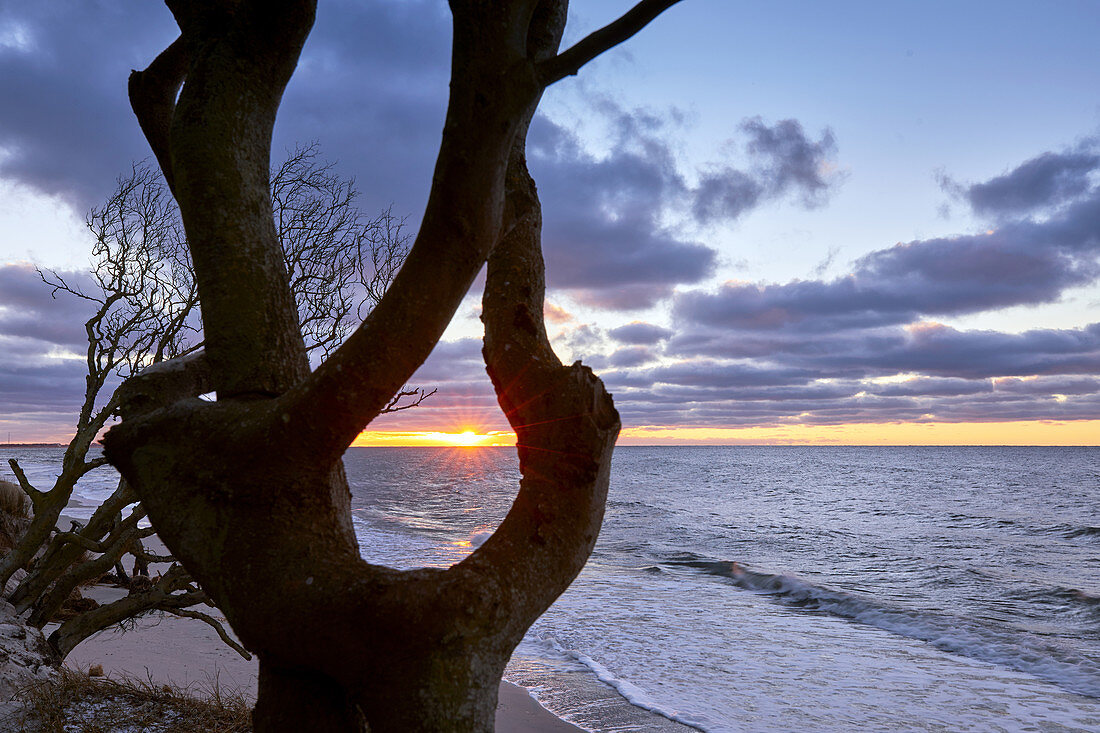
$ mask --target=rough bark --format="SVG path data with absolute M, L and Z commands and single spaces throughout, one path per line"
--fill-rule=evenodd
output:
M 132 414 L 106 435 L 106 455 L 138 492 L 159 535 L 226 615 L 241 641 L 261 659 L 261 676 L 254 722 L 257 730 L 469 731 L 492 730 L 499 676 L 523 633 L 580 571 L 594 544 L 602 517 L 611 453 L 620 422 L 609 397 L 587 367 L 562 367 L 549 347 L 542 322 L 543 273 L 539 241 L 540 207 L 523 159 L 523 137 L 545 85 L 630 35 L 673 2 L 645 0 L 622 20 L 582 41 L 572 55 L 558 53 L 567 0 L 454 0 L 451 95 L 429 200 L 416 241 L 389 290 L 360 327 L 316 371 L 309 375 L 275 236 L 265 178 L 274 114 L 311 24 L 314 6 L 306 0 L 170 3 L 183 35 L 131 83 L 134 108 L 180 203 L 202 304 L 207 358 L 218 402 L 182 398 L 165 408 Z M 399 571 L 363 562 L 350 521 L 349 493 L 339 457 L 359 432 L 388 404 L 430 352 L 486 260 L 490 268 L 485 297 L 485 359 L 502 407 L 516 430 L 523 477 L 515 504 L 493 537 L 452 568 Z M 165 104 L 182 82 L 177 104 Z

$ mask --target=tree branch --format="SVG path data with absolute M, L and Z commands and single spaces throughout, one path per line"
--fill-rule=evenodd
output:
M 213 627 L 224 643 L 233 649 L 246 660 L 252 660 L 252 655 L 230 636 L 226 631 L 223 625 L 216 619 L 202 612 L 172 608 L 163 608 L 167 612 L 177 616 L 196 619 L 204 622 Z
M 619 415 L 599 379 L 578 362 L 567 368 L 557 359 L 547 337 L 543 316 L 545 281 L 541 244 L 541 208 L 534 183 L 527 171 L 523 141 L 520 137 L 512 150 L 507 180 L 508 231 L 489 256 L 482 312 L 485 330 L 483 354 L 500 406 L 516 433 L 521 475 L 520 492 L 507 516 L 491 537 L 453 570 L 500 589 L 511 617 L 525 630 L 571 583 L 590 555 L 603 519 L 613 446 L 620 428 Z
M 90 461 L 85 461 L 83 468 L 85 474 L 99 467 L 110 464 L 109 462 L 105 457 L 101 456 Z
M 95 541 L 83 536 L 76 532 L 70 531 L 56 533 L 54 540 L 61 546 L 67 544 L 73 544 L 87 551 L 99 553 L 103 553 L 107 552 L 108 548 L 104 543 Z
M 191 606 L 203 602 L 207 598 L 201 591 L 176 594 L 170 594 L 155 586 L 146 591 L 131 594 L 113 602 L 88 611 L 66 621 L 48 637 L 48 641 L 63 659 L 80 642 L 99 631 L 119 623 L 135 618 L 144 612 L 152 610 L 168 610 Z
M 145 516 L 144 510 L 139 506 L 113 530 L 104 544 L 108 550 L 98 558 L 72 566 L 56 580 L 52 588 L 34 603 L 35 608 L 30 617 L 29 623 L 40 628 L 51 620 L 64 603 L 73 589 L 86 580 L 100 576 L 107 572 L 121 556 L 134 538 L 146 536 L 152 532 L 152 526 L 143 530 L 137 527 L 138 521 Z M 25 602 L 16 607 L 21 613 L 29 603 Z
M 116 392 L 120 414 L 126 419 L 169 405 L 181 399 L 198 396 L 212 390 L 213 376 L 204 352 L 198 351 L 185 356 L 154 364 L 133 375 L 121 384 Z
M 48 545 L 45 552 L 28 574 L 6 600 L 19 608 L 25 609 L 31 605 L 65 572 L 78 560 L 83 551 L 79 545 L 54 538 Z M 98 541 L 109 532 L 114 517 L 126 505 L 136 500 L 136 496 L 124 480 L 120 480 L 118 487 L 95 511 L 85 527 L 80 531 L 80 535 L 92 541 Z M 34 546 L 16 548 L 21 556 L 28 559 L 36 553 L 43 542 L 32 540 Z M 6 571 L 10 575 L 14 568 L 23 566 L 27 560 L 20 560 L 14 549 L 0 566 L 7 563 L 9 558 L 15 558 L 18 562 Z M 43 513 L 42 519 L 49 518 Z
M 437 389 L 433 388 L 430 392 L 422 388 L 418 388 L 410 390 L 402 390 L 395 394 L 388 404 L 381 410 L 380 414 L 384 414 L 401 411 L 416 407 L 420 405 L 428 398 L 436 394 Z M 404 398 L 415 398 L 409 402 L 404 404 L 400 404 Z
M 36 488 L 30 483 L 16 458 L 10 458 L 8 462 L 22 489 L 32 501 L 32 506 L 37 507 L 39 503 L 46 494 Z
M 544 88 L 567 76 L 574 75 L 587 63 L 608 50 L 632 37 L 664 11 L 681 0 L 642 0 L 637 5 L 618 19 L 589 35 L 562 53 L 538 65 L 538 77 Z
M 128 92 L 131 106 L 160 166 L 170 190 L 175 193 L 170 143 L 170 131 L 177 95 L 186 77 L 192 54 L 181 35 L 171 44 L 143 71 L 132 70 L 128 84 Z

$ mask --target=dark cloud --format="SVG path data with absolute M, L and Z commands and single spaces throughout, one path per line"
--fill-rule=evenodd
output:
M 22 43 L 0 47 L 0 119 L 0 146 L 8 154 L 0 160 L 0 176 L 16 180 L 41 191 L 66 197 L 80 212 L 93 206 L 110 188 L 116 173 L 149 153 L 128 105 L 125 83 L 131 68 L 142 68 L 177 35 L 170 12 L 160 3 L 88 3 L 72 0 L 45 3 L 3 2 L 0 6 L 0 25 L 19 28 Z
M 336 0 L 319 4 L 316 23 L 283 100 L 275 133 L 276 150 L 306 140 L 319 140 L 326 157 L 338 161 L 341 174 L 356 177 L 366 211 L 393 206 L 394 214 L 410 215 L 415 228 L 425 204 L 446 109 L 450 61 L 450 16 L 445 5 L 435 0 L 387 0 L 365 3 L 354 0 Z
M 640 110 L 627 112 L 598 97 L 590 103 L 607 121 L 615 140 L 607 157 L 596 157 L 583 150 L 573 133 L 540 117 L 531 130 L 531 163 L 546 204 L 546 238 L 550 285 L 569 289 L 588 304 L 617 309 L 644 308 L 670 295 L 674 286 L 699 282 L 712 273 L 716 260 L 713 248 L 667 226 L 663 218 L 670 210 L 694 211 L 702 222 L 735 217 L 766 200 L 798 189 L 806 202 L 823 192 L 820 164 L 833 148 L 829 133 L 816 143 L 805 139 L 798 123 L 787 119 L 771 127 L 756 118 L 742 125 L 753 167 L 747 174 L 725 165 L 711 168 L 696 187 L 689 185 L 669 142 L 677 117 Z M 371 3 L 336 0 L 320 5 L 316 23 L 283 100 L 275 133 L 274 156 L 298 143 L 317 140 L 342 175 L 356 177 L 365 211 L 390 206 L 400 215 L 410 214 L 413 229 L 425 202 L 446 107 L 451 18 L 438 0 L 387 0 Z M 0 108 L 0 146 L 7 151 L 0 174 L 43 191 L 65 195 L 79 212 L 98 204 L 117 172 L 150 154 L 129 109 L 124 82 L 131 68 L 144 68 L 178 33 L 169 12 L 154 2 L 133 8 L 122 2 L 2 4 L 4 22 L 25 30 L 27 49 L 10 46 L 0 49 L 0 95 L 13 102 Z M 733 202 L 737 183 L 748 176 L 759 193 Z
M 811 207 L 822 203 L 836 177 L 827 174 L 837 147 L 831 130 L 824 131 L 817 143 L 808 139 L 799 121 L 788 119 L 769 126 L 758 116 L 742 123 L 740 129 L 749 139 L 746 147 L 755 163 L 754 170 L 747 172 L 728 166 L 710 170 L 703 174 L 695 191 L 692 212 L 697 220 L 704 223 L 721 220 L 734 220 L 766 200 L 781 197 L 789 193 L 798 193 L 804 206 Z
M 714 292 L 690 291 L 677 294 L 673 310 L 683 322 L 717 327 L 750 330 L 793 330 L 817 333 L 909 323 L 923 316 L 960 315 L 1019 305 L 1032 305 L 1057 301 L 1068 288 L 1090 284 L 1100 278 L 1100 188 L 1093 188 L 1090 195 L 1041 220 L 1031 219 L 1010 222 L 996 229 L 977 234 L 914 241 L 871 253 L 855 261 L 851 274 L 829 281 L 797 280 L 782 284 L 727 283 Z
M 758 338 L 742 338 L 740 334 L 714 332 L 708 337 L 697 336 L 691 340 L 672 339 L 669 351 L 685 356 L 776 361 L 806 369 L 816 378 L 842 377 L 851 378 L 877 377 L 910 372 L 930 375 L 968 378 L 1041 375 L 1046 374 L 1087 374 L 1100 372 L 1100 323 L 1077 329 L 1040 329 L 1014 334 L 991 331 L 962 331 L 935 323 L 922 323 L 907 328 L 871 330 L 848 333 L 822 333 L 813 338 L 780 335 Z
M 691 211 L 698 223 L 709 224 L 735 219 L 766 202 L 797 191 L 803 204 L 818 203 L 832 183 L 823 173 L 836 146 L 827 131 L 817 143 L 807 140 L 798 122 L 786 119 L 770 127 L 756 117 L 740 126 L 749 139 L 747 147 L 756 166 L 746 172 L 728 165 L 712 165 L 699 175 L 697 185 L 689 184 L 670 143 L 675 122 L 645 110 L 626 111 L 603 99 L 595 106 L 606 117 L 614 138 L 609 152 L 600 158 L 587 152 L 571 131 L 542 117 L 535 118 L 529 137 L 530 166 L 542 192 L 545 210 L 544 237 L 550 285 L 571 291 L 578 300 L 604 308 L 625 309 L 648 307 L 671 294 L 673 286 L 696 283 L 712 273 L 716 259 L 713 249 L 688 239 L 665 223 L 670 212 Z
M 671 294 L 673 285 L 699 282 L 711 273 L 716 261 L 715 250 L 696 242 L 685 240 L 662 223 L 662 214 L 685 194 L 686 186 L 669 145 L 652 132 L 653 122 L 644 112 L 637 116 L 618 110 L 611 121 L 619 135 L 609 154 L 599 159 L 583 150 L 575 134 L 541 116 L 533 122 L 529 136 L 529 162 L 544 204 L 544 244 L 549 285 L 570 290 L 578 300 L 607 308 L 627 309 L 646 307 Z
M 653 345 L 672 336 L 672 331 L 663 327 L 648 323 L 636 321 L 607 331 L 610 337 L 621 343 L 633 345 Z
M 984 210 L 1014 215 L 985 232 L 913 241 L 869 253 L 854 262 L 850 274 L 833 280 L 797 280 L 780 284 L 730 282 L 712 292 L 688 291 L 677 294 L 673 310 L 681 325 L 776 333 L 827 334 L 842 330 L 858 330 L 908 324 L 925 317 L 963 315 L 1019 305 L 1034 305 L 1058 301 L 1067 289 L 1095 283 L 1100 277 L 1100 185 L 1090 183 L 1090 176 L 1100 165 L 1100 156 L 1080 151 L 1060 154 L 1048 153 L 1035 157 L 1002 176 L 968 187 L 966 195 L 983 202 Z M 1044 216 L 1027 216 L 1038 205 L 1058 205 Z
M 442 341 L 438 343 L 427 360 L 417 371 L 410 382 L 430 389 L 435 385 L 445 383 L 455 383 L 488 382 L 481 351 L 482 343 L 480 339 L 466 338 L 455 341 Z
M 652 362 L 656 360 L 657 356 L 649 347 L 643 346 L 630 346 L 615 350 L 607 359 L 608 364 L 613 367 L 633 367 Z
M 57 440 L 71 430 L 84 399 L 86 364 L 83 354 L 86 348 L 84 324 L 93 311 L 88 302 L 64 293 L 58 293 L 56 299 L 30 264 L 0 265 L 0 429 L 5 439 L 9 429 L 13 439 L 23 441 Z M 60 273 L 72 284 L 86 284 L 87 277 L 76 273 Z
M 686 386 L 725 387 L 753 387 L 803 384 L 817 377 L 816 372 L 787 364 L 772 365 L 743 362 L 723 362 L 710 359 L 696 359 L 649 370 L 643 378 L 656 382 Z
M 65 415 L 66 424 L 75 424 L 77 414 L 84 396 L 84 363 L 79 358 L 49 359 L 38 359 L 21 361 L 5 359 L 0 362 L 0 413 L 10 416 L 17 414 L 42 413 L 57 413 Z
M 607 369 L 605 376 L 627 423 L 720 426 L 898 420 L 1100 419 L 1100 326 L 1007 333 L 960 330 L 925 322 L 928 317 L 965 315 L 1010 306 L 1056 302 L 1069 289 L 1100 279 L 1100 157 L 1095 142 L 1037 156 L 986 182 L 944 185 L 994 224 L 986 231 L 898 244 L 857 259 L 846 278 L 778 283 L 729 283 L 711 292 L 683 290 L 714 274 L 717 254 L 694 229 L 676 228 L 671 221 L 703 229 L 736 220 L 758 207 L 786 199 L 807 207 L 821 204 L 839 178 L 832 171 L 837 142 L 829 130 L 810 137 L 795 120 L 734 122 L 736 159 L 713 161 L 697 172 L 686 168 L 672 142 L 683 122 L 675 115 L 625 109 L 598 97 L 589 101 L 610 129 L 607 149 L 597 154 L 585 148 L 574 130 L 539 116 L 531 127 L 529 158 L 545 207 L 545 242 L 550 284 L 586 304 L 623 310 L 650 306 L 675 293 L 673 329 L 637 322 L 607 331 L 577 323 L 554 339 L 567 355 Z M 10 42 L 0 48 L 0 176 L 48 193 L 63 195 L 81 212 L 99 203 L 131 161 L 150 155 L 125 99 L 128 70 L 145 67 L 177 34 L 169 12 L 159 3 L 0 1 L 0 25 Z M 437 0 L 332 0 L 319 6 L 317 22 L 283 101 L 274 150 L 316 139 L 344 176 L 356 176 L 365 211 L 392 205 L 415 226 L 426 196 L 446 105 L 450 26 L 445 5 Z M 69 427 L 83 394 L 83 327 L 88 304 L 62 295 L 55 300 L 27 266 L 0 266 L 0 429 L 13 424 L 58 437 Z M 424 408 L 379 418 L 376 429 L 429 429 L 474 422 L 487 429 L 505 427 L 474 338 L 439 345 L 412 383 L 441 390 Z
M 937 324 L 912 328 L 890 348 L 862 354 L 856 353 L 826 357 L 822 363 L 885 372 L 916 372 L 924 374 L 970 378 L 1041 375 L 1091 374 L 1100 373 L 1100 322 L 1081 329 L 1038 329 L 1015 335 L 992 331 L 961 331 Z
M 801 194 L 806 205 L 818 205 L 832 184 L 826 173 L 832 157 L 836 152 L 835 138 L 831 130 L 826 129 L 816 143 L 808 139 L 800 123 L 792 119 L 781 120 L 772 126 L 767 125 L 759 116 L 742 122 L 741 129 L 750 137 L 746 148 L 760 161 L 761 171 L 757 176 L 766 183 L 767 190 L 773 195 L 781 195 L 793 189 Z
M 1089 191 L 1091 187 L 1090 176 L 1100 168 L 1100 154 L 1091 149 L 1092 143 L 1085 143 L 1074 150 L 1060 153 L 1046 152 L 1025 162 L 1008 172 L 984 182 L 963 186 L 946 177 L 943 182 L 944 188 L 964 198 L 975 213 L 982 216 L 1015 217 L 1026 215 L 1038 209 L 1059 206 Z
M 762 183 L 743 171 L 729 170 L 704 173 L 700 180 L 692 210 L 696 219 L 702 222 L 717 220 L 722 218 L 737 219 L 744 213 L 758 205 L 765 192 Z
M 855 422 L 934 421 L 1067 420 L 1100 418 L 1100 380 L 1090 377 L 1045 376 L 1018 378 L 912 376 L 901 380 L 862 379 L 857 376 L 837 378 L 829 367 L 710 359 L 697 360 L 663 368 L 609 370 L 603 377 L 615 394 L 626 425 L 667 424 L 724 427 L 795 424 L 826 425 Z M 1040 347 L 1033 343 L 1032 359 L 1043 360 Z M 982 346 L 980 335 L 971 346 Z
M 623 416 L 644 421 L 643 414 L 706 424 L 824 424 L 902 420 L 1100 419 L 1100 324 L 1068 329 L 1035 329 L 1019 333 L 959 329 L 931 321 L 930 317 L 975 314 L 1006 307 L 1057 302 L 1069 288 L 1091 285 L 1100 280 L 1100 161 L 1082 145 L 1070 152 L 1041 154 L 997 178 L 959 190 L 974 200 L 976 210 L 998 217 L 989 231 L 910 242 L 873 252 L 855 261 L 849 275 L 831 280 L 796 280 L 780 284 L 729 282 L 712 291 L 679 291 L 673 302 L 675 335 L 663 343 L 664 356 L 682 363 L 663 368 L 621 368 L 608 375 L 613 389 L 630 397 Z
M 39 350 L 61 347 L 79 353 L 84 351 L 86 344 L 85 322 L 94 311 L 89 303 L 65 292 L 53 293 L 53 289 L 44 283 L 33 266 L 26 263 L 0 265 L 0 337 L 5 337 L 40 342 Z M 74 287 L 90 286 L 90 279 L 85 273 L 61 272 L 61 276 Z
M 394 212 L 418 215 L 425 201 L 446 104 L 450 25 L 445 6 L 432 0 L 386 0 L 370 3 L 337 0 L 320 4 L 316 22 L 298 68 L 284 96 L 274 142 L 275 155 L 298 142 L 320 141 L 327 158 L 338 160 L 340 173 L 357 178 L 366 208 L 382 208 L 394 203 Z M 110 189 L 118 172 L 151 154 L 130 111 L 125 82 L 131 69 L 146 67 L 179 33 L 169 11 L 161 3 L 85 2 L 62 0 L 48 3 L 1 3 L 0 23 L 19 28 L 27 46 L 0 46 L 0 94 L 7 102 L 0 107 L 0 146 L 7 154 L 0 163 L 0 174 L 39 190 L 64 195 L 79 212 L 95 206 Z

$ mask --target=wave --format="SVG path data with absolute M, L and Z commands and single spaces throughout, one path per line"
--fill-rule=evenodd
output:
M 1023 535 L 1035 535 L 1068 539 L 1077 539 L 1100 540 L 1100 527 L 1088 525 L 1077 525 L 1064 522 L 1055 524 L 1041 524 L 1021 519 L 955 513 L 946 516 L 946 520 L 954 526 L 974 529 L 993 530 L 999 529 Z
M 1090 526 L 1082 527 L 1069 527 L 1064 530 L 1063 535 L 1068 538 L 1080 538 L 1084 537 L 1095 538 L 1100 538 L 1100 527 Z
M 1036 589 L 1015 594 L 1015 596 L 1027 602 L 1037 605 L 1045 618 L 1059 618 L 1071 622 L 1076 621 L 1082 625 L 1082 633 L 1095 637 L 1100 637 L 1100 596 L 1093 592 L 1071 587 L 1054 586 Z
M 605 666 L 587 655 L 564 647 L 557 639 L 550 635 L 541 635 L 540 640 L 554 652 L 566 658 L 577 662 L 590 671 L 603 683 L 611 687 L 633 706 L 649 711 L 667 719 L 704 733 L 710 731 L 709 722 L 700 718 L 690 716 L 662 705 L 649 696 L 643 689 L 624 679 L 618 677 Z
M 886 631 L 928 643 L 937 649 L 999 665 L 1043 679 L 1072 692 L 1100 699 L 1100 662 L 1046 642 L 1027 633 L 993 628 L 959 617 L 893 607 L 875 600 L 816 585 L 791 576 L 754 571 L 737 562 L 714 560 L 690 554 L 672 556 L 662 561 L 665 566 L 685 567 L 722 578 L 745 590 L 770 596 L 784 605 L 808 611 L 824 613 L 882 629 Z M 1092 603 L 1092 596 L 1085 596 L 1085 603 Z M 1075 596 L 1080 591 L 1068 591 L 1067 595 Z
M 1100 607 L 1100 596 L 1076 588 L 1057 586 L 1044 588 L 1020 594 L 1020 597 L 1030 600 L 1047 601 L 1053 601 L 1080 605 L 1088 607 Z

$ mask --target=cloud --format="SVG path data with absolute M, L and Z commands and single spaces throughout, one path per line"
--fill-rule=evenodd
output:
M 709 165 L 692 185 L 671 144 L 677 122 L 675 114 L 663 117 L 648 110 L 625 110 L 606 100 L 598 100 L 597 109 L 605 116 L 613 138 L 608 152 L 600 157 L 587 151 L 573 132 L 542 116 L 535 118 L 529 136 L 529 162 L 544 201 L 544 240 L 550 286 L 568 290 L 580 302 L 605 308 L 623 310 L 648 307 L 669 296 L 675 286 L 697 283 L 714 272 L 716 252 L 667 223 L 682 212 L 691 212 L 697 224 L 726 223 L 771 200 L 797 191 L 804 206 L 819 203 L 834 182 L 825 172 L 836 146 L 829 131 L 817 142 L 808 141 L 798 121 L 783 120 L 770 127 L 757 117 L 743 123 L 739 128 L 748 138 L 747 148 L 755 165 L 746 172 L 727 164 Z
M 826 129 L 816 143 L 807 138 L 798 120 L 787 119 L 770 126 L 757 116 L 743 122 L 739 129 L 749 137 L 746 148 L 755 162 L 754 170 L 747 172 L 728 166 L 713 169 L 703 174 L 695 191 L 692 211 L 697 221 L 704 223 L 736 219 L 767 200 L 779 198 L 789 193 L 798 193 L 803 206 L 813 207 L 821 204 L 838 177 L 828 172 L 833 168 L 831 159 L 836 152 L 836 144 L 832 131 Z
M 40 343 L 39 349 L 43 351 L 55 348 L 61 348 L 80 353 L 84 351 L 86 343 L 84 324 L 94 311 L 88 303 L 64 292 L 54 295 L 51 288 L 42 281 L 33 265 L 26 263 L 0 264 L 0 338 L 21 339 Z M 86 273 L 62 272 L 61 276 L 73 286 L 91 286 L 90 279 Z
M 320 4 L 316 22 L 296 72 L 285 93 L 275 133 L 273 158 L 296 143 L 319 140 L 327 157 L 339 161 L 341 175 L 356 176 L 366 209 L 381 209 L 393 203 L 395 212 L 419 214 L 426 197 L 445 109 L 448 77 L 450 25 L 445 6 L 430 0 L 386 0 L 370 3 L 335 0 Z M 63 195 L 77 211 L 88 211 L 110 191 L 117 173 L 151 154 L 129 107 L 125 83 L 131 69 L 145 68 L 179 33 L 164 4 L 61 0 L 49 3 L 2 3 L 0 16 L 9 28 L 19 28 L 21 43 L 0 44 L 0 94 L 8 102 L 0 107 L 0 175 L 44 192 Z M 384 138 L 386 145 L 363 144 Z
M 663 343 L 663 357 L 680 363 L 660 368 L 619 368 L 608 375 L 609 384 L 631 401 L 622 414 L 649 425 L 656 414 L 662 419 L 703 424 L 830 423 L 904 420 L 1100 419 L 1100 324 L 1064 329 L 1034 329 L 1020 333 L 960 329 L 930 320 L 936 317 L 970 315 L 1007 307 L 1057 302 L 1069 288 L 1091 285 L 1100 280 L 1100 162 L 1083 144 L 1067 152 L 1041 154 L 988 181 L 958 188 L 959 195 L 971 198 L 977 210 L 997 219 L 986 231 L 907 242 L 872 252 L 853 262 L 848 275 L 828 280 L 794 280 L 784 283 L 728 282 L 713 290 L 679 290 L 673 300 L 673 336 Z
M 87 3 L 71 1 L 47 3 L 5 3 L 1 14 L 5 22 L 21 29 L 22 43 L 0 46 L 0 98 L 7 100 L 0 108 L 0 147 L 6 154 L 0 161 L 0 176 L 19 181 L 37 190 L 66 197 L 80 211 L 91 207 L 110 187 L 117 172 L 149 153 L 128 105 L 125 82 L 131 69 L 144 66 L 175 37 L 175 27 L 168 9 L 155 3 Z
M 814 424 L 826 425 L 856 422 L 1044 420 L 1098 419 L 1100 415 L 1100 380 L 1086 374 L 1015 377 L 984 377 L 982 370 L 965 369 L 970 376 L 926 376 L 918 374 L 881 380 L 875 367 L 844 371 L 811 358 L 773 361 L 703 358 L 663 367 L 605 371 L 604 379 L 615 395 L 625 424 L 715 426 Z M 1032 364 L 1052 365 L 1070 349 L 1056 346 L 1045 351 L 1042 338 L 1033 334 L 1019 338 L 1004 363 L 1025 353 Z M 969 349 L 989 348 L 989 339 L 1004 339 L 1004 334 L 954 333 L 956 339 L 969 341 Z M 881 373 L 894 374 L 894 364 Z
M 816 333 L 907 324 L 926 316 L 963 315 L 1019 305 L 1033 305 L 1057 301 L 1067 289 L 1095 283 L 1100 276 L 1100 185 L 1090 185 L 1086 175 L 1100 166 L 1100 157 L 1086 153 L 1044 154 L 1027 161 L 1005 175 L 971 186 L 966 194 L 984 201 L 1002 215 L 1011 201 L 1016 218 L 983 232 L 908 242 L 870 253 L 856 260 L 849 275 L 831 280 L 797 280 L 779 284 L 728 282 L 713 292 L 685 291 L 675 296 L 674 311 L 682 322 L 721 328 Z M 1025 216 L 1039 203 L 1058 205 L 1054 211 L 1042 217 Z
M 609 330 L 607 335 L 619 342 L 632 345 L 653 345 L 672 336 L 673 332 L 669 329 L 649 323 L 635 321 L 625 325 Z
M 1100 155 L 1094 149 L 1095 141 L 1086 141 L 1073 150 L 1061 152 L 1045 152 L 1022 163 L 1008 172 L 987 181 L 965 186 L 945 177 L 941 183 L 945 189 L 966 200 L 976 215 L 995 217 L 1020 217 L 1048 207 L 1056 207 L 1087 193 L 1091 187 L 1090 176 L 1100 168 Z
M 683 322 L 725 328 L 814 332 L 904 324 L 925 316 L 962 315 L 1012 306 L 1056 302 L 1068 288 L 1090 284 L 1100 278 L 1100 187 L 1094 187 L 1088 194 L 1046 218 L 1013 221 L 987 232 L 914 241 L 869 253 L 854 262 L 851 274 L 830 281 L 797 280 L 781 284 L 729 282 L 712 292 L 687 291 L 676 294 L 673 311 Z
M 618 136 L 607 156 L 597 157 L 585 151 L 574 133 L 540 115 L 533 121 L 529 135 L 529 165 L 538 184 L 544 207 L 543 239 L 549 286 L 569 290 L 576 300 L 605 308 L 624 309 L 646 307 L 671 294 L 674 285 L 698 282 L 712 273 L 717 258 L 714 249 L 682 237 L 662 223 L 662 214 L 685 194 L 686 185 L 668 143 L 653 133 L 653 122 L 644 111 L 635 115 L 617 109 L 611 121 Z
M 657 356 L 648 346 L 628 346 L 614 351 L 607 359 L 607 363 L 614 367 L 633 367 L 652 362 L 656 360 Z
M 561 325 L 575 320 L 574 316 L 566 310 L 548 300 L 544 302 L 544 317 L 548 323 Z
M 838 183 L 836 138 L 829 129 L 809 135 L 796 120 L 730 122 L 730 155 L 694 169 L 674 145 L 684 123 L 676 114 L 628 109 L 591 97 L 609 133 L 603 150 L 589 149 L 568 125 L 539 116 L 531 127 L 529 161 L 544 201 L 548 283 L 579 303 L 613 309 L 644 308 L 673 297 L 671 324 L 631 323 L 606 331 L 548 308 L 566 327 L 553 343 L 563 354 L 601 367 L 628 424 L 737 425 L 893 420 L 1100 419 L 1098 326 L 1007 333 L 955 329 L 928 320 L 1057 301 L 1070 288 L 1096 283 L 1100 276 L 1100 157 L 1095 140 L 1037 155 L 984 182 L 943 183 L 989 225 L 977 231 L 898 244 L 858 258 L 844 277 L 772 283 L 731 282 L 711 290 L 692 289 L 715 273 L 719 257 L 703 233 L 777 203 L 820 206 Z M 178 33 L 169 12 L 159 3 L 81 2 L 20 3 L 0 3 L 0 177 L 67 199 L 79 212 L 99 203 L 131 161 L 150 155 L 125 99 L 128 70 L 145 67 Z M 275 151 L 318 139 L 326 158 L 338 160 L 341 175 L 356 176 L 365 211 L 387 207 L 418 217 L 426 199 L 446 105 L 450 28 L 445 5 L 437 0 L 333 0 L 319 6 L 317 22 L 284 98 L 275 135 Z M 53 299 L 28 266 L 0 266 L 0 418 L 62 435 L 83 395 L 83 360 L 64 356 L 83 351 L 86 304 L 72 298 Z M 378 425 L 439 426 L 440 417 L 458 424 L 474 413 L 497 426 L 502 422 L 475 339 L 440 344 L 413 382 L 442 390 L 426 408 L 381 418 Z
M 816 143 L 805 139 L 798 123 L 788 119 L 770 126 L 756 118 L 741 125 L 753 167 L 746 173 L 725 165 L 711 166 L 697 185 L 690 184 L 669 140 L 676 136 L 676 114 L 660 115 L 644 110 L 625 111 L 604 99 L 592 98 L 591 105 L 607 119 L 614 140 L 606 157 L 584 151 L 575 133 L 540 117 L 532 126 L 530 159 L 547 209 L 546 246 L 551 286 L 569 289 L 581 302 L 613 309 L 644 308 L 670 295 L 675 286 L 700 282 L 715 270 L 716 252 L 696 237 L 666 223 L 671 211 L 695 211 L 701 223 L 734 218 L 769 199 L 797 189 L 806 202 L 823 192 L 820 162 L 833 150 L 830 133 Z M 342 175 L 356 177 L 365 211 L 393 206 L 395 212 L 417 216 L 425 204 L 446 105 L 449 64 L 450 21 L 445 6 L 433 0 L 387 0 L 371 3 L 336 0 L 322 4 L 297 70 L 286 91 L 275 132 L 274 158 L 297 143 L 317 140 Z M 0 95 L 16 102 L 0 108 L 0 175 L 41 191 L 64 195 L 78 212 L 100 203 L 118 171 L 150 155 L 125 98 L 128 70 L 145 67 L 178 33 L 169 12 L 153 3 L 134 9 L 122 2 L 81 3 L 6 4 L 2 12 L 15 40 L 0 47 Z M 744 201 L 732 202 L 737 182 L 747 178 L 759 192 Z
M 772 195 L 780 195 L 792 189 L 800 192 L 807 206 L 818 205 L 822 196 L 826 193 L 832 184 L 828 177 L 832 157 L 836 152 L 835 138 L 831 130 L 826 129 L 816 143 L 807 138 L 800 123 L 793 119 L 784 119 L 769 127 L 759 116 L 742 122 L 741 129 L 749 135 L 748 150 L 761 161 L 762 170 L 757 176 L 767 182 L 767 188 Z
M 92 313 L 88 302 L 63 293 L 54 298 L 31 264 L 0 264 L 0 428 L 17 440 L 57 440 L 71 430 L 84 398 L 86 365 L 83 355 L 86 348 L 85 322 Z M 87 277 L 80 273 L 61 273 L 71 284 L 86 284 Z

